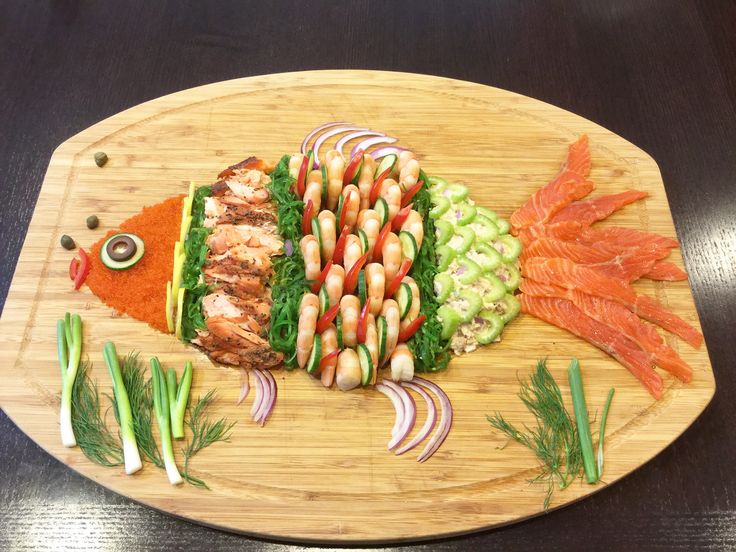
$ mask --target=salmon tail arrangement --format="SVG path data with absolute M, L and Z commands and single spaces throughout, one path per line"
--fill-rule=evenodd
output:
M 646 193 L 635 190 L 583 200 L 594 187 L 589 180 L 590 160 L 587 137 L 583 136 L 569 148 L 568 157 L 557 176 L 537 192 L 510 217 L 512 234 L 518 236 L 525 247 L 521 257 L 522 280 L 520 301 L 522 311 L 577 335 L 614 357 L 639 379 L 653 397 L 660 399 L 664 384 L 653 368 L 657 365 L 684 382 L 692 380 L 692 370 L 656 331 L 655 325 L 679 337 L 695 348 L 701 347 L 703 338 L 700 332 L 654 299 L 637 293 L 629 284 L 641 278 L 668 281 L 686 280 L 687 275 L 681 268 L 665 259 L 678 244 L 675 239 L 635 229 L 606 226 L 591 226 L 627 205 L 647 197 Z

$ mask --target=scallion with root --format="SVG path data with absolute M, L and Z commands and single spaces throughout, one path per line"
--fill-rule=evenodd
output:
M 103 349 L 103 356 L 113 382 L 114 404 L 117 419 L 119 423 L 123 447 L 125 470 L 127 474 L 133 474 L 142 468 L 142 464 L 136 441 L 133 418 L 129 399 L 121 371 L 115 345 L 111 342 L 107 342 Z
M 77 445 L 72 422 L 72 400 L 74 384 L 77 374 L 81 357 L 82 341 L 82 323 L 79 315 L 66 313 L 64 319 L 57 322 L 57 344 L 58 356 L 62 377 L 62 386 L 60 416 L 60 427 L 62 444 L 67 447 L 73 447 Z
M 605 430 L 608 412 L 610 407 L 615 390 L 615 388 L 610 388 L 602 413 L 601 420 L 599 426 L 599 437 L 597 459 L 598 477 L 601 478 L 603 473 L 604 457 L 604 444 Z
M 568 379 L 572 398 L 579 442 L 582 455 L 584 472 L 588 483 L 593 484 L 598 481 L 598 472 L 594 455 L 587 406 L 585 400 L 580 367 L 578 360 L 573 358 L 568 368 Z
M 155 357 L 150 359 L 150 363 L 152 380 L 152 390 L 155 413 L 160 433 L 164 463 L 169 481 L 172 485 L 182 484 L 183 480 L 176 465 L 173 449 L 171 430 L 171 424 L 169 402 L 169 393 L 167 389 L 167 382 L 162 370 L 158 359 Z
M 192 363 L 187 360 L 181 380 L 177 386 L 177 374 L 173 368 L 169 368 L 166 375 L 169 404 L 171 427 L 171 432 L 174 439 L 184 439 L 184 420 L 189 397 L 192 380 Z

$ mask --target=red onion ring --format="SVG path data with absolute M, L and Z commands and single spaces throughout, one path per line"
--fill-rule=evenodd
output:
M 416 406 L 412 397 L 404 388 L 392 381 L 388 380 L 382 380 L 382 383 L 395 391 L 401 398 L 404 410 L 404 416 L 403 423 L 400 427 L 397 433 L 388 444 L 389 450 L 392 450 L 402 442 L 412 430 L 416 420 Z
M 263 383 L 264 383 L 257 370 L 255 372 L 256 395 L 253 403 L 251 407 L 250 414 L 253 419 L 260 406 L 263 400 L 264 394 Z
M 252 418 L 256 422 L 260 422 L 263 413 L 268 406 L 271 400 L 270 386 L 265 376 L 261 370 L 255 369 L 254 373 L 261 383 L 263 392 L 262 399 L 257 410 Z
M 394 452 L 396 455 L 400 455 L 412 449 L 425 439 L 435 426 L 437 419 L 437 411 L 434 403 L 430 395 L 420 386 L 410 382 L 402 382 L 401 385 L 417 392 L 425 401 L 427 405 L 427 417 L 425 422 L 418 432 L 410 442 L 405 444 Z
M 441 409 L 440 422 L 435 432 L 417 459 L 418 462 L 423 462 L 430 458 L 439 448 L 447 437 L 451 428 L 453 415 L 452 406 L 446 393 L 438 386 L 432 382 L 415 376 L 412 381 L 424 387 L 434 394 L 439 400 Z
M 301 146 L 300 150 L 303 155 L 306 155 L 308 142 L 314 135 L 328 128 L 341 125 L 349 125 L 352 123 L 344 122 L 331 122 L 319 126 L 310 131 L 304 139 Z
M 344 158 L 343 150 L 346 143 L 356 138 L 367 136 L 380 136 L 384 137 L 386 135 L 379 132 L 369 130 L 365 131 L 362 131 L 351 133 L 339 139 L 336 143 L 334 149 L 338 150 Z M 351 153 L 351 158 L 355 155 Z
M 375 159 L 373 160 L 378 160 L 390 154 L 394 154 L 399 155 L 403 151 L 409 151 L 405 148 L 394 146 L 386 146 L 379 148 L 369 154 Z
M 356 151 L 359 149 L 366 151 L 371 147 L 378 144 L 392 144 L 398 141 L 398 139 L 384 135 L 381 136 L 367 139 L 362 141 L 353 147 L 350 154 L 350 159 L 354 156 Z
M 286 239 L 284 243 L 284 251 L 286 256 L 289 257 L 293 255 L 294 249 L 292 241 L 290 239 Z
M 246 369 L 241 367 L 240 372 L 241 388 L 239 397 L 235 405 L 240 405 L 249 393 L 250 388 L 249 381 L 249 375 Z
M 329 130 L 320 135 L 315 141 L 312 148 L 314 156 L 314 169 L 318 169 L 320 165 L 319 158 L 319 151 L 323 143 L 330 137 L 352 131 L 366 131 L 370 129 L 364 127 L 348 126 L 341 126 Z
M 273 409 L 276 401 L 277 395 L 277 385 L 274 377 L 272 373 L 268 370 L 264 370 L 263 373 L 268 382 L 270 389 L 270 400 L 260 420 L 262 426 L 265 424 Z
M 400 428 L 404 422 L 404 405 L 398 393 L 392 388 L 383 384 L 376 384 L 375 389 L 379 392 L 387 396 L 391 401 L 395 410 L 395 418 L 394 425 L 392 429 L 392 440 L 397 435 Z

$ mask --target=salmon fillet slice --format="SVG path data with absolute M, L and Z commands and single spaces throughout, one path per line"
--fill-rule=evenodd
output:
M 522 292 L 519 296 L 522 312 L 566 330 L 585 340 L 613 357 L 628 369 L 644 386 L 655 399 L 660 399 L 663 392 L 663 380 L 653 369 L 650 356 L 635 343 L 623 335 L 620 331 L 612 329 L 606 325 L 601 323 L 586 315 L 569 300 L 551 297 L 534 297 Z
M 560 222 L 544 224 L 540 223 L 517 230 L 517 236 L 525 247 L 529 246 L 533 241 L 544 237 L 548 237 L 565 241 L 575 241 L 578 235 L 584 230 L 584 226 L 579 221 L 564 221 Z
M 536 282 L 525 278 L 521 284 L 520 288 L 523 293 L 536 297 L 552 297 L 570 300 L 585 314 L 614 330 L 623 332 L 625 336 L 638 344 L 642 349 L 649 353 L 652 362 L 669 372 L 683 382 L 690 382 L 692 378 L 692 369 L 672 348 L 667 345 L 652 325 L 648 325 L 625 307 L 615 302 L 588 295 L 578 290 L 570 290 L 558 286 Z
M 647 192 L 632 190 L 628 190 L 618 194 L 609 195 L 578 202 L 574 202 L 568 205 L 555 214 L 550 220 L 551 223 L 567 221 L 577 221 L 587 226 L 604 219 L 625 206 L 648 196 Z
M 672 281 L 680 281 L 687 280 L 688 277 L 685 271 L 673 263 L 665 261 L 657 261 L 648 272 L 643 275 L 645 277 L 653 280 Z
M 576 142 L 572 143 L 568 148 L 568 154 L 565 162 L 563 168 L 579 174 L 584 177 L 589 176 L 591 165 L 591 158 L 589 148 L 589 141 L 587 135 L 582 134 Z
M 574 238 L 580 243 L 595 246 L 604 242 L 607 246 L 612 246 L 620 248 L 641 247 L 650 247 L 660 249 L 668 253 L 673 249 L 679 246 L 679 242 L 675 239 L 663 236 L 653 233 L 630 228 L 618 227 L 605 227 L 595 228 L 591 227 L 583 230 Z

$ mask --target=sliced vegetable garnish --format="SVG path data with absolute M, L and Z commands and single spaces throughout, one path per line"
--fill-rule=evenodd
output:
M 405 258 L 402 262 L 399 269 L 397 273 L 391 281 L 385 288 L 385 297 L 388 298 L 392 297 L 397 291 L 401 284 L 403 279 L 408 273 L 412 265 L 412 259 Z
M 368 253 L 364 253 L 355 263 L 348 272 L 345 277 L 343 287 L 345 291 L 345 294 L 352 294 L 356 287 L 359 273 L 368 259 Z
M 296 181 L 296 195 L 301 199 L 304 195 L 306 184 L 306 180 L 309 170 L 309 160 L 308 156 L 304 155 L 300 167 Z
M 314 206 L 313 202 L 310 198 L 306 204 L 304 208 L 302 223 L 302 232 L 306 235 L 310 233 L 312 226 L 312 222 L 314 215 Z
M 374 210 L 378 213 L 381 218 L 381 225 L 386 225 L 389 221 L 390 212 L 387 201 L 383 197 L 379 197 L 376 201 L 374 206 Z
M 321 339 L 319 335 L 315 335 L 313 338 L 313 341 L 311 353 L 305 367 L 308 374 L 314 374 L 318 372 L 319 366 L 321 362 L 322 353 L 321 352 Z
M 70 280 L 74 281 L 79 267 L 79 261 L 76 257 L 71 260 L 69 268 L 69 274 Z
M 366 342 L 366 338 L 367 329 L 368 321 L 368 315 L 370 306 L 370 302 L 366 301 L 362 308 L 358 319 L 357 330 L 357 342 L 361 344 Z
M 361 372 L 361 384 L 364 386 L 369 385 L 373 376 L 374 368 L 370 353 L 367 347 L 364 343 L 359 343 L 357 346 L 357 351 Z
M 403 343 L 409 340 L 419 329 L 424 323 L 426 319 L 426 315 L 420 315 L 404 328 L 400 331 L 398 339 L 399 343 Z
M 411 210 L 412 210 L 413 204 L 408 204 L 399 210 L 398 212 L 391 222 L 393 230 L 397 232 L 401 229 L 401 227 L 404 223 L 408 217 Z
M 327 309 L 317 322 L 315 330 L 317 334 L 322 334 L 330 325 L 337 315 L 339 311 L 340 307 L 339 302 Z
M 402 282 L 394 297 L 399 307 L 400 315 L 400 319 L 404 319 L 408 314 L 412 304 L 412 290 L 408 283 Z
M 598 477 L 597 464 L 594 455 L 587 408 L 582 381 L 582 377 L 578 360 L 573 358 L 568 368 L 568 378 L 573 404 L 579 442 L 583 460 L 583 466 L 587 482 L 592 484 L 598 481 Z
M 79 250 L 80 258 L 79 266 L 76 273 L 74 280 L 74 289 L 79 290 L 82 284 L 83 284 L 87 277 L 91 268 L 91 264 L 88 255 L 80 246 Z
M 391 233 L 391 225 L 387 223 L 383 225 L 374 245 L 373 252 L 373 262 L 382 262 L 382 248 L 388 234 Z
M 342 264 L 347 235 L 349 234 L 349 228 L 345 225 L 341 230 L 340 234 L 336 242 L 335 248 L 333 254 L 332 260 L 334 264 Z
M 328 274 L 333 265 L 333 261 L 331 260 L 326 263 L 324 267 L 321 271 L 317 279 L 312 283 L 311 288 L 312 293 L 317 294 L 325 281 Z
M 351 153 L 351 159 L 347 166 L 346 166 L 343 178 L 343 185 L 356 184 L 361 169 L 363 165 L 363 160 L 364 150 L 359 148 L 353 153 Z
M 444 339 L 450 339 L 456 330 L 461 321 L 461 317 L 455 310 L 448 306 L 444 305 L 438 309 L 437 313 L 442 325 L 441 337 Z
M 375 172 L 376 175 L 382 175 L 385 173 L 387 176 L 392 171 L 398 160 L 398 156 L 394 154 L 390 154 L 383 157 L 383 158 L 378 165 Z
M 387 168 L 380 173 L 376 178 L 371 188 L 369 193 L 369 197 L 370 205 L 374 205 L 379 197 L 380 190 L 382 186 L 384 180 L 387 178 L 391 171 L 391 168 Z
M 402 248 L 402 253 L 404 258 L 409 260 L 414 261 L 418 255 L 419 249 L 414 235 L 407 231 L 401 231 L 399 234 L 399 238 Z
M 319 369 L 320 374 L 332 361 L 336 359 L 340 352 L 340 349 L 336 349 L 322 357 L 323 358 L 320 360 Z
M 406 191 L 402 197 L 401 206 L 403 207 L 409 204 L 417 193 L 422 187 L 424 184 L 424 182 L 420 180 L 418 182 Z

